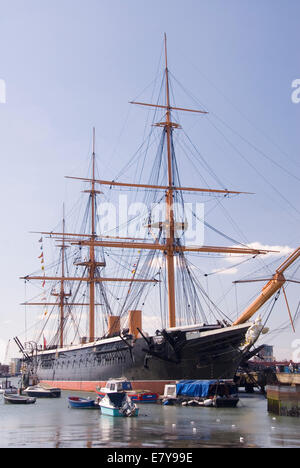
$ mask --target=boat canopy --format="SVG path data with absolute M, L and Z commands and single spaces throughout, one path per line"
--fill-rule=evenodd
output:
M 211 380 L 180 380 L 176 385 L 177 396 L 182 395 L 180 396 L 201 397 L 207 397 L 212 389 L 212 387 L 221 384 L 226 384 L 229 388 L 229 393 L 236 391 L 235 386 L 232 381 L 228 382 L 229 381 Z

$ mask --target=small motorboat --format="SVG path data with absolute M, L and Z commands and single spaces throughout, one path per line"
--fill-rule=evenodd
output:
M 34 386 L 28 387 L 22 392 L 29 396 L 37 398 L 57 398 L 61 397 L 61 390 L 58 388 L 50 388 L 44 387 L 40 385 L 36 385 Z
M 99 405 L 101 409 L 101 414 L 108 415 L 118 417 L 129 417 L 138 416 L 139 410 L 135 404 L 133 403 L 131 399 L 126 392 L 109 392 L 99 401 Z
M 159 397 L 158 393 L 151 392 L 147 390 L 136 390 L 132 392 L 134 393 L 129 392 L 129 396 L 133 402 L 140 403 L 156 403 Z
M 133 402 L 138 403 L 156 403 L 159 397 L 158 393 L 151 392 L 148 390 L 133 390 L 132 387 L 131 382 L 125 378 L 113 379 L 109 379 L 106 384 L 106 386 L 101 388 L 97 387 L 96 392 L 99 397 L 102 398 L 108 393 L 115 392 L 126 392 Z
M 8 404 L 32 404 L 36 403 L 36 398 L 32 398 L 32 397 L 16 395 L 8 394 L 4 393 L 3 398 L 4 396 L 4 402 Z
M 175 404 L 179 404 L 183 406 L 197 406 L 204 407 L 227 408 L 235 408 L 239 401 L 236 384 L 233 380 L 183 380 L 173 384 L 169 384 L 165 386 L 164 397 L 162 400 L 162 405 Z
M 97 402 L 96 401 L 89 398 L 84 398 L 73 396 L 75 397 L 69 397 L 68 399 L 68 403 L 70 408 L 92 409 L 99 409 L 99 405 L 95 403 Z

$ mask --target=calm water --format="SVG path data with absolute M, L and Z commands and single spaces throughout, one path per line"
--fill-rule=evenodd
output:
M 238 407 L 234 409 L 224 409 L 164 406 L 158 405 L 140 405 L 140 415 L 136 418 L 115 418 L 108 416 L 102 416 L 99 410 L 81 410 L 68 408 L 66 397 L 73 392 L 62 392 L 61 399 L 39 399 L 35 405 L 6 405 L 0 395 L 0 447 L 150 447 L 180 448 L 211 447 L 241 447 L 240 437 L 244 438 L 243 447 L 300 447 L 300 422 L 299 418 L 275 417 L 267 413 L 267 403 L 265 398 L 259 394 L 251 395 L 241 394 Z M 94 398 L 94 393 L 88 395 Z

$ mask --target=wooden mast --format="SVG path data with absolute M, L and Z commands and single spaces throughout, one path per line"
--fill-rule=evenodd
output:
M 59 298 L 60 319 L 59 322 L 59 343 L 62 348 L 64 344 L 64 321 L 65 297 L 71 296 L 71 294 L 65 292 L 64 284 L 66 280 L 65 273 L 65 250 L 67 249 L 65 237 L 65 208 L 63 204 L 63 212 L 62 231 L 63 231 L 61 241 L 63 242 L 57 247 L 61 247 L 61 269 L 60 286 L 60 290 L 58 293 L 54 292 L 51 292 L 51 295 Z M 54 305 L 58 303 L 49 303 L 49 305 Z M 34 303 L 37 305 L 39 303 Z M 46 305 L 48 304 L 43 304 Z
M 96 197 L 95 184 L 95 128 L 93 128 L 93 139 L 92 162 L 92 172 L 91 195 L 91 202 L 92 206 L 91 215 L 91 232 L 92 232 L 90 248 L 90 264 L 89 268 L 90 280 L 89 286 L 90 288 L 90 292 L 89 323 L 89 342 L 94 341 L 95 337 L 95 284 L 94 280 L 95 276 L 95 246 L 94 244 L 96 232 L 95 225 L 95 201 Z
M 174 184 L 173 177 L 172 159 L 171 136 L 172 131 L 171 112 L 170 104 L 169 83 L 169 77 L 167 57 L 167 44 L 166 33 L 164 36 L 165 58 L 166 97 L 166 104 L 167 108 L 166 115 L 165 130 L 167 138 L 167 156 L 168 178 L 168 188 L 166 192 L 166 223 L 168 227 L 167 231 L 166 248 L 167 269 L 168 279 L 168 299 L 169 321 L 169 327 L 171 328 L 176 326 L 175 287 L 174 251 L 175 236 L 174 223 L 173 194 L 173 188 Z
M 62 247 L 61 246 L 62 263 L 62 269 L 61 274 L 62 278 L 61 280 L 60 301 L 60 346 L 62 349 L 64 342 L 63 336 L 64 320 L 64 288 L 65 266 L 65 239 L 63 234 Z M 64 205 L 63 208 L 63 233 L 65 233 L 65 214 Z
M 182 111 L 194 112 L 203 114 L 207 114 L 207 111 L 182 108 L 171 106 L 170 99 L 169 74 L 167 55 L 167 41 L 166 34 L 164 35 L 165 68 L 166 90 L 166 105 L 161 105 L 131 101 L 131 103 L 140 105 L 166 109 L 166 117 L 165 122 L 161 122 L 157 125 L 163 127 L 166 133 L 167 147 L 168 186 L 162 186 L 128 183 L 123 183 L 112 181 L 96 180 L 94 176 L 90 179 L 74 177 L 69 178 L 92 182 L 92 187 L 96 183 L 106 185 L 114 186 L 159 189 L 165 190 L 166 194 L 166 222 L 164 223 L 166 227 L 166 245 L 158 244 L 136 243 L 99 241 L 92 237 L 90 241 L 84 240 L 81 242 L 73 242 L 73 244 L 86 245 L 94 248 L 96 245 L 101 246 L 120 248 L 139 249 L 157 249 L 162 251 L 166 254 L 167 271 L 168 297 L 169 327 L 176 327 L 176 309 L 175 274 L 174 257 L 175 253 L 186 251 L 196 251 L 255 254 L 266 253 L 268 251 L 257 250 L 246 248 L 241 249 L 235 248 L 217 247 L 203 246 L 199 248 L 191 248 L 175 245 L 174 195 L 174 191 L 180 190 L 230 194 L 230 193 L 237 194 L 242 192 L 223 190 L 216 190 L 196 188 L 180 187 L 176 187 L 173 180 L 172 147 L 172 129 L 180 126 L 176 123 L 172 122 L 171 117 L 171 110 L 174 109 Z

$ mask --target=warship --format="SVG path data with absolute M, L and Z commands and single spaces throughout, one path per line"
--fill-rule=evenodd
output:
M 40 330 L 37 338 L 25 346 L 16 338 L 29 373 L 36 376 L 39 381 L 61 389 L 94 390 L 111 378 L 125 377 L 132 382 L 133 388 L 144 388 L 161 392 L 166 383 L 184 379 L 232 379 L 238 367 L 263 329 L 251 321 L 252 316 L 285 284 L 284 272 L 300 255 L 298 247 L 266 283 L 261 293 L 233 322 L 212 302 L 188 260 L 189 255 L 220 254 L 254 257 L 267 254 L 268 250 L 256 249 L 243 244 L 231 246 L 189 245 L 186 241 L 187 222 L 185 215 L 179 215 L 178 206 L 184 207 L 184 194 L 224 197 L 245 193 L 224 188 L 192 187 L 181 184 L 175 149 L 174 133 L 182 128 L 173 116 L 174 112 L 185 112 L 205 115 L 208 111 L 178 107 L 172 104 L 167 53 L 166 35 L 164 41 L 164 65 L 162 84 L 164 92 L 164 102 L 159 101 L 155 104 L 132 101 L 136 106 L 146 106 L 163 115 L 159 121 L 153 123 L 152 131 L 159 132 L 159 142 L 150 180 L 136 182 L 100 179 L 96 172 L 97 167 L 94 128 L 89 177 L 67 177 L 86 185 L 84 192 L 88 199 L 80 228 L 75 232 L 69 232 L 64 214 L 61 230 L 39 232 L 41 269 L 40 273 L 23 276 L 25 283 L 37 281 L 43 291 L 36 301 L 27 301 L 22 305 L 40 307 L 42 314 Z M 164 204 L 159 219 L 155 219 L 150 207 L 144 219 L 145 236 L 112 235 L 99 229 L 99 198 L 107 197 L 106 189 L 135 191 L 143 194 L 147 206 Z M 60 257 L 54 265 L 46 266 L 43 242 L 45 236 L 56 243 Z M 144 310 L 146 306 L 158 317 L 154 325 L 155 332 L 148 333 L 144 323 Z M 55 328 L 50 339 L 45 329 L 52 323 Z M 254 340 L 248 340 L 254 325 L 258 330 Z M 215 319 L 210 321 L 205 313 L 205 305 Z M 110 262 L 115 262 L 115 269 L 110 268 Z M 157 293 L 156 300 L 151 292 L 155 289 Z M 202 221 L 193 213 L 197 221 Z

